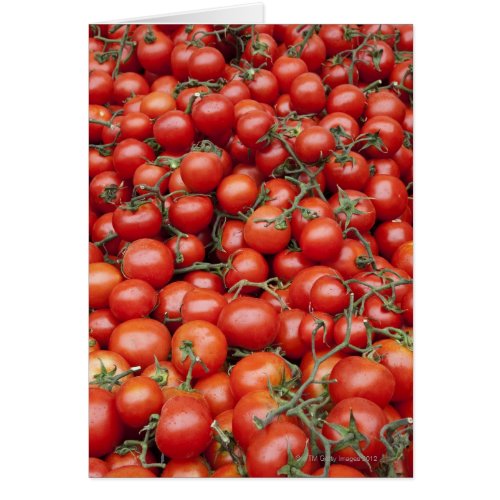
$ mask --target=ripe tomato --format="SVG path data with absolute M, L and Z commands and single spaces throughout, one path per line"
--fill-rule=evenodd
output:
M 411 225 L 406 222 L 398 220 L 382 222 L 376 229 L 374 233 L 379 249 L 381 255 L 388 259 L 391 259 L 394 253 L 402 244 L 413 240 L 413 229 Z
M 319 350 L 333 347 L 332 335 L 333 337 L 334 320 L 329 314 L 318 311 L 314 311 L 305 315 L 302 320 L 299 327 L 299 334 L 302 341 L 308 348 L 312 348 L 312 344 L 314 341 L 315 348 Z
M 112 314 L 121 321 L 148 316 L 157 304 L 158 294 L 152 286 L 143 280 L 134 279 L 130 279 L 118 283 L 113 289 L 109 297 L 109 304 Z
M 213 205 L 210 198 L 201 195 L 197 196 L 190 196 L 188 195 L 175 198 L 170 206 L 168 215 L 170 223 L 182 232 L 196 234 L 202 231 L 209 225 L 213 215 Z
M 234 106 L 231 100 L 226 96 L 218 94 L 209 94 L 198 99 L 193 106 L 192 111 L 192 118 L 196 129 L 210 137 L 218 137 L 222 134 L 226 133 L 232 129 L 235 120 L 234 113 Z
M 343 436 L 327 424 L 332 423 L 348 428 L 351 414 L 353 415 L 356 427 L 359 432 L 367 438 L 367 440 L 360 440 L 360 450 L 367 458 L 371 467 L 376 467 L 386 448 L 379 439 L 380 430 L 387 422 L 386 416 L 380 407 L 371 401 L 358 397 L 343 399 L 330 412 L 326 418 L 322 431 L 323 435 L 327 438 L 333 440 L 339 440 Z M 363 470 L 368 468 L 368 465 L 359 457 L 350 445 L 333 453 L 338 463 L 346 462 L 357 469 Z
M 305 257 L 314 261 L 323 261 L 330 260 L 334 261 L 339 254 L 341 250 L 343 242 L 343 235 L 339 224 L 330 218 L 324 217 L 318 217 L 307 223 L 301 233 L 300 240 L 300 246 Z
M 330 380 L 335 382 L 329 384 L 329 390 L 332 400 L 337 403 L 347 398 L 359 397 L 369 400 L 383 408 L 391 401 L 395 388 L 395 379 L 392 373 L 383 365 L 375 362 L 369 359 L 358 356 L 348 356 L 334 366 L 330 375 Z
M 246 464 L 248 473 L 250 477 L 277 477 L 283 473 L 279 472 L 282 467 L 288 464 L 290 454 L 294 457 L 300 457 L 304 452 L 308 450 L 308 440 L 305 433 L 296 425 L 288 422 L 274 422 L 263 429 L 257 432 L 254 438 L 248 447 Z M 311 456 L 308 455 L 306 463 L 299 469 L 306 473 L 310 472 L 312 468 Z
M 307 385 L 303 393 L 305 397 L 309 399 L 321 396 L 325 391 L 328 392 L 328 380 L 333 367 L 345 356 L 341 353 L 337 352 L 327 358 L 319 364 L 315 376 L 311 379 L 311 383 Z M 304 384 L 313 375 L 314 361 L 313 354 L 309 350 L 302 359 L 300 366 L 301 372 L 301 384 Z M 318 350 L 316 353 L 317 358 L 322 357 L 330 351 L 327 349 L 325 350 Z
M 292 250 L 283 250 L 275 255 L 272 266 L 273 268 L 273 272 L 281 281 L 285 283 L 292 280 L 298 272 L 312 265 L 311 261 L 305 257 L 303 252 Z
M 326 102 L 326 97 L 324 88 L 320 77 L 316 73 L 306 72 L 298 75 L 292 82 L 290 88 L 290 95 L 292 107 L 300 114 L 319 113 L 325 108 Z
M 403 102 L 395 95 L 392 92 L 385 90 L 377 92 L 370 93 L 367 99 L 367 104 L 365 112 L 365 116 L 368 118 L 372 118 L 376 116 L 387 116 L 392 118 L 402 124 L 405 118 L 406 108 Z
M 335 218 L 340 224 L 344 228 L 348 226 L 356 228 L 362 233 L 369 231 L 375 223 L 376 219 L 376 213 L 375 208 L 371 200 L 363 193 L 359 191 L 349 189 L 342 192 L 342 194 L 337 193 L 329 199 L 329 203 L 332 209 Z
M 166 245 L 156 240 L 144 238 L 133 241 L 127 248 L 123 257 L 122 267 L 124 275 L 128 278 L 134 278 L 143 280 L 150 284 L 153 288 L 160 288 L 166 284 L 172 277 L 174 268 L 172 254 Z
M 170 398 L 164 403 L 156 431 L 155 440 L 160 452 L 172 459 L 187 459 L 195 457 L 203 452 L 211 442 L 211 426 L 212 419 L 206 403 L 201 400 L 187 395 L 179 394 Z
M 398 248 L 397 248 L 392 257 L 391 262 L 394 266 L 403 270 L 407 272 L 411 276 L 413 276 L 413 240 L 402 243 Z
M 123 437 L 124 428 L 116 407 L 115 396 L 111 393 L 103 389 L 95 387 L 89 389 L 89 455 L 92 457 L 100 457 L 113 451 L 116 446 L 120 443 Z
M 331 192 L 336 192 L 338 188 L 346 190 L 364 190 L 364 188 L 370 178 L 370 173 L 368 163 L 362 155 L 351 151 L 347 157 L 334 155 L 329 158 L 325 166 L 324 172 L 325 172 L 327 186 Z
M 231 387 L 236 400 L 240 399 L 246 394 L 253 391 L 262 390 L 267 390 L 269 382 L 271 386 L 280 384 L 291 379 L 292 374 L 289 367 L 283 358 L 271 352 L 257 352 L 245 357 L 236 363 L 230 373 L 230 377 Z
M 379 79 L 383 80 L 387 80 L 394 66 L 395 59 L 393 50 L 391 48 L 386 42 L 378 40 L 371 40 L 367 42 L 366 47 L 361 49 L 358 54 L 359 61 L 356 63 L 362 80 L 367 83 L 369 83 Z M 374 62 L 377 60 L 377 64 Z
M 188 459 L 176 459 L 170 460 L 162 472 L 161 477 L 186 478 L 204 478 L 209 477 L 209 469 L 200 456 Z
M 328 217 L 333 219 L 333 214 L 331 209 L 327 202 L 318 197 L 306 197 L 301 200 L 298 205 L 300 207 L 292 212 L 291 224 L 293 237 L 297 240 L 299 240 L 303 230 L 310 220 L 316 217 Z
M 275 76 L 278 82 L 280 90 L 283 94 L 289 93 L 291 88 L 292 83 L 295 78 L 300 75 L 308 72 L 308 68 L 306 64 L 302 59 L 294 57 L 289 57 L 285 55 L 282 55 L 273 62 L 272 72 Z
M 116 172 L 108 171 L 96 174 L 90 183 L 89 188 L 90 201 L 91 207 L 100 212 L 105 213 L 112 212 L 122 203 L 130 200 L 131 194 L 131 189 L 120 177 Z
M 108 478 L 153 478 L 157 476 L 149 469 L 139 466 L 130 465 L 111 470 L 103 477 Z
M 238 137 L 242 144 L 249 148 L 256 150 L 262 149 L 267 146 L 266 140 L 261 140 L 269 131 L 274 123 L 273 118 L 266 112 L 262 110 L 257 110 L 253 111 L 249 111 L 239 118 L 236 124 L 236 130 Z
M 160 209 L 153 203 L 147 202 L 136 205 L 131 205 L 118 207 L 113 213 L 113 226 L 119 237 L 125 241 L 131 242 L 143 238 L 152 238 L 160 234 L 162 222 L 162 215 Z
M 107 307 L 109 303 L 109 297 L 114 287 L 124 279 L 120 272 L 113 265 L 103 262 L 89 264 L 89 306 L 94 309 L 98 309 Z
M 89 354 L 88 371 L 88 378 L 89 384 L 96 385 L 103 370 L 109 374 L 114 373 L 114 376 L 122 374 L 130 369 L 129 363 L 119 354 L 115 352 L 106 350 L 95 350 Z M 133 376 L 131 372 L 129 375 L 124 376 L 111 388 L 111 392 L 116 392 L 120 386 L 120 384 L 131 378 Z
M 114 168 L 122 179 L 132 179 L 134 174 L 135 170 L 147 160 L 153 161 L 155 158 L 155 154 L 151 147 L 145 143 L 133 138 L 128 138 L 120 142 L 115 148 L 113 154 L 113 160 Z
M 312 306 L 314 310 L 327 313 L 334 315 L 340 313 L 349 306 L 349 294 L 341 279 L 335 276 L 324 276 L 316 280 L 311 289 L 310 297 Z
M 321 26 L 320 30 L 318 34 L 325 44 L 326 50 L 329 57 L 344 51 L 352 49 L 359 45 L 360 39 L 359 37 L 346 37 L 346 30 L 350 28 L 358 29 L 353 25 L 326 24 Z
M 276 228 L 276 222 L 282 215 L 282 210 L 276 207 L 265 205 L 256 209 L 247 220 L 244 227 L 244 238 L 247 245 L 255 250 L 264 254 L 274 254 L 286 248 L 291 238 L 291 229 L 289 224 L 286 220 Z
M 326 158 L 335 147 L 335 142 L 331 133 L 321 126 L 313 126 L 302 131 L 298 136 L 295 142 L 294 148 L 298 158 L 302 161 L 308 163 L 315 163 L 321 159 Z
M 149 117 L 145 114 L 140 112 L 130 112 L 124 116 L 120 123 L 120 140 L 132 138 L 142 141 L 152 136 L 152 124 Z
M 306 344 L 301 337 L 299 328 L 305 315 L 305 312 L 299 309 L 289 309 L 281 311 L 281 307 L 280 306 L 279 319 L 279 329 L 275 344 L 281 347 L 289 359 L 297 360 L 302 358 L 307 351 L 310 344 Z
M 89 457 L 89 478 L 99 478 L 104 477 L 106 473 L 110 470 L 109 466 L 103 460 L 93 457 Z
M 290 306 L 307 311 L 309 307 L 311 290 L 314 284 L 320 277 L 328 275 L 339 276 L 337 272 L 333 268 L 326 266 L 312 266 L 297 273 L 290 286 L 289 291 Z
M 154 139 L 166 150 L 183 153 L 189 149 L 194 139 L 195 133 L 194 125 L 190 116 L 181 111 L 175 110 L 171 110 L 160 116 L 156 121 L 153 128 Z
M 193 51 L 188 62 L 188 73 L 189 77 L 202 81 L 215 80 L 223 76 L 225 65 L 224 58 L 220 51 L 212 47 L 203 47 Z
M 253 75 L 252 79 L 245 81 L 250 91 L 252 99 L 264 104 L 273 105 L 277 100 L 279 93 L 278 81 L 274 75 L 269 71 L 265 69 L 258 69 Z
M 364 191 L 367 196 L 371 199 L 376 211 L 377 219 L 383 221 L 395 219 L 403 213 L 408 203 L 408 194 L 405 186 L 401 180 L 393 176 L 377 174 L 370 178 Z
M 371 117 L 365 122 L 361 129 L 361 134 L 374 134 L 380 143 L 377 148 L 375 145 L 370 145 L 364 150 L 366 155 L 371 158 L 382 158 L 393 157 L 395 153 L 399 150 L 403 143 L 404 137 L 404 132 L 402 127 L 399 122 L 388 116 L 380 116 Z
M 163 404 L 163 394 L 158 384 L 153 380 L 146 376 L 138 376 L 130 379 L 125 382 L 116 393 L 116 405 L 120 418 L 127 426 L 138 429 L 141 428 L 147 424 L 151 415 L 159 412 Z
M 224 372 L 219 372 L 204 377 L 198 380 L 194 387 L 194 389 L 202 394 L 209 406 L 212 417 L 216 418 L 221 413 L 232 409 L 235 405 L 235 399 L 231 388 L 229 375 Z
M 217 187 L 223 176 L 223 169 L 222 164 L 218 156 L 214 153 L 194 152 L 189 153 L 183 157 L 180 167 L 181 177 L 191 192 L 208 193 Z
M 170 352 L 171 342 L 171 337 L 167 328 L 161 323 L 155 320 L 147 318 L 139 318 L 126 321 L 117 326 L 113 331 L 109 340 L 109 349 L 122 355 L 131 366 L 139 366 L 144 369 L 155 361 L 155 355 L 158 360 L 166 360 Z
M 343 315 L 336 321 L 333 332 L 333 337 L 335 344 L 339 345 L 345 342 L 348 333 L 349 331 L 348 345 L 351 345 L 360 349 L 366 348 L 367 344 L 367 333 L 364 321 L 367 319 L 363 316 L 355 315 L 351 316 L 350 329 L 347 316 Z M 341 351 L 345 353 L 350 353 L 354 351 L 346 346 Z
M 388 369 L 394 377 L 395 381 L 395 388 L 391 401 L 398 402 L 405 401 L 411 399 L 413 395 L 413 353 L 406 347 L 392 339 L 385 339 L 373 343 L 376 350 L 376 354 L 381 357 L 380 364 Z
M 235 252 L 232 256 L 231 261 L 231 265 L 228 269 L 224 277 L 224 281 L 227 288 L 231 288 L 241 281 L 246 280 L 258 283 L 266 280 L 269 273 L 269 267 L 267 262 L 261 254 L 250 248 L 243 248 Z M 254 292 L 257 288 L 250 285 L 246 285 L 241 288 L 242 293 Z
M 230 346 L 237 346 L 252 350 L 260 350 L 271 344 L 275 339 L 278 332 L 279 320 L 278 315 L 272 306 L 263 300 L 251 297 L 240 297 L 225 305 L 220 314 L 217 324 L 224 334 Z
M 191 348 L 194 354 L 200 361 L 193 365 L 192 373 L 193 377 L 197 378 L 212 374 L 218 371 L 225 361 L 227 352 L 227 342 L 225 337 L 221 330 L 215 325 L 203 320 L 195 320 L 185 323 L 177 329 L 172 338 L 172 361 L 175 367 L 181 374 L 186 375 L 193 361 L 186 355 L 184 345 L 188 344 Z
M 364 111 L 367 103 L 364 93 L 357 87 L 351 84 L 341 84 L 332 89 L 328 97 L 326 104 L 327 113 L 342 112 L 348 114 L 356 120 L 360 118 Z
M 256 200 L 258 195 L 258 188 L 254 180 L 250 177 L 244 174 L 234 174 L 226 177 L 220 182 L 217 188 L 216 194 L 218 202 L 222 210 L 230 214 L 235 215 L 239 212 L 244 212 L 251 208 Z
M 360 264 L 360 259 L 367 259 L 368 255 L 365 246 L 361 243 L 359 241 L 348 238 L 343 241 L 339 253 L 336 259 L 326 262 L 338 271 L 341 275 L 347 279 L 351 279 L 363 269 L 366 265 L 362 260 Z

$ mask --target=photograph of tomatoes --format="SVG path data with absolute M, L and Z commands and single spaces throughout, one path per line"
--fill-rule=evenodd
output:
M 89 25 L 89 477 L 413 477 L 413 25 L 122 25 Z

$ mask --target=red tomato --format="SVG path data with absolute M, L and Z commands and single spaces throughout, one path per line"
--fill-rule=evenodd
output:
M 163 404 L 163 394 L 158 384 L 153 380 L 146 376 L 140 376 L 129 379 L 125 382 L 116 393 L 116 406 L 121 419 L 124 423 L 130 427 L 139 429 L 147 424 L 151 415 L 159 412 Z
M 109 349 L 122 355 L 131 366 L 147 367 L 155 361 L 155 355 L 158 360 L 166 360 L 170 352 L 171 342 L 171 337 L 167 328 L 161 323 L 155 320 L 147 318 L 134 319 L 123 322 L 114 329 L 109 341 Z
M 160 116 L 156 121 L 153 128 L 154 139 L 164 148 L 168 150 L 182 153 L 189 149 L 194 139 L 195 133 L 193 122 L 190 116 L 181 111 L 175 110 L 171 110 Z
M 89 389 L 89 455 L 92 457 L 100 457 L 113 451 L 116 446 L 120 443 L 123 437 L 123 424 L 120 418 L 116 407 L 115 396 L 111 393 L 98 387 Z
M 224 363 L 227 353 L 227 342 L 225 337 L 221 330 L 215 325 L 203 320 L 194 320 L 185 323 L 177 329 L 172 338 L 172 361 L 175 367 L 181 374 L 186 375 L 193 361 L 186 354 L 184 347 L 187 343 L 191 348 L 193 353 L 200 361 L 194 364 L 192 371 L 193 377 L 197 378 L 209 375 L 218 371 Z
M 290 95 L 292 107 L 300 114 L 318 113 L 322 111 L 326 104 L 326 100 L 325 91 L 320 77 L 316 73 L 306 72 L 298 75 L 292 82 L 290 88 Z
M 313 126 L 302 131 L 298 136 L 295 142 L 294 148 L 298 158 L 305 163 L 314 163 L 328 156 L 335 147 L 335 142 L 331 133 L 321 126 Z
M 230 346 L 237 346 L 252 350 L 260 350 L 271 344 L 275 339 L 278 333 L 279 321 L 278 315 L 272 306 L 263 300 L 250 297 L 239 297 L 228 304 L 222 309 L 217 324 L 224 334 Z
M 309 453 L 308 448 L 308 440 L 305 433 L 297 426 L 291 423 L 285 422 L 274 422 L 265 428 L 257 432 L 254 438 L 248 447 L 246 464 L 248 473 L 250 477 L 277 477 L 281 474 L 278 471 L 284 466 L 288 464 L 290 454 L 294 457 L 300 457 L 304 452 Z M 310 472 L 312 468 L 311 456 L 309 455 L 304 466 L 299 469 L 306 473 Z
M 393 396 L 395 388 L 395 379 L 392 373 L 384 366 L 369 359 L 358 356 L 350 356 L 343 359 L 334 366 L 330 375 L 330 380 L 335 382 L 329 384 L 329 390 L 331 398 L 335 402 L 339 402 L 347 398 L 351 398 L 358 397 L 367 399 L 381 407 L 385 407 L 391 400 Z
M 246 243 L 255 250 L 264 254 L 274 254 L 286 248 L 291 238 L 291 229 L 289 223 L 285 220 L 280 223 L 280 218 L 283 212 L 279 208 L 267 205 L 265 205 L 256 209 L 247 220 L 244 227 L 244 238 Z
M 265 281 L 268 277 L 269 273 L 269 267 L 267 262 L 261 254 L 250 248 L 243 248 L 235 252 L 231 259 L 231 265 L 224 277 L 224 281 L 227 288 L 231 288 L 241 281 L 246 280 L 257 283 Z M 242 293 L 254 292 L 257 288 L 250 285 L 246 285 L 241 288 Z
M 291 379 L 292 374 L 290 369 L 283 358 L 271 352 L 257 352 L 243 358 L 235 364 L 230 373 L 230 377 L 231 387 L 236 400 L 240 399 L 246 394 L 258 390 L 267 390 L 268 384 L 277 385 Z
M 322 431 L 323 435 L 329 439 L 336 440 L 341 439 L 341 434 L 326 424 L 331 423 L 339 425 L 348 428 L 351 414 L 353 415 L 356 427 L 359 432 L 368 439 L 360 441 L 360 450 L 368 459 L 370 466 L 376 467 L 385 450 L 385 446 L 382 443 L 379 438 L 381 428 L 387 423 L 386 417 L 381 408 L 374 403 L 366 399 L 358 397 L 343 399 L 330 412 L 326 418 Z M 356 453 L 352 447 L 348 446 L 333 453 L 338 463 L 347 462 L 351 466 L 363 470 L 369 467 Z
M 367 102 L 364 94 L 357 86 L 350 84 L 340 84 L 331 90 L 326 103 L 327 113 L 340 112 L 346 113 L 351 116 L 356 120 L 360 118 L 364 111 Z
M 225 411 L 230 410 L 235 406 L 235 399 L 231 388 L 229 376 L 224 372 L 219 372 L 211 375 L 205 376 L 196 383 L 194 389 L 202 394 L 209 405 L 211 413 L 214 418 L 221 413 Z
M 309 399 L 321 396 L 325 391 L 328 392 L 328 386 L 327 382 L 333 367 L 345 356 L 341 353 L 336 353 L 327 357 L 326 359 L 319 364 L 315 376 L 312 377 L 314 365 L 314 359 L 311 351 L 309 351 L 304 356 L 300 365 L 301 373 L 301 384 L 311 381 L 304 390 L 304 396 Z M 329 351 L 329 349 L 316 351 L 317 358 L 324 357 Z
M 377 219 L 383 221 L 395 219 L 403 213 L 408 203 L 408 194 L 405 186 L 401 180 L 393 176 L 377 174 L 370 178 L 364 191 L 367 196 L 371 199 L 376 211 Z
M 335 276 L 323 276 L 316 281 L 312 286 L 310 296 L 311 300 L 311 304 L 314 310 L 327 313 L 334 315 L 340 313 L 349 306 L 349 294 L 347 289 L 341 280 Z
M 393 374 L 395 381 L 395 388 L 391 401 L 398 402 L 409 400 L 413 397 L 413 353 L 406 347 L 392 339 L 385 339 L 373 343 L 376 350 L 376 354 L 381 357 L 380 364 L 387 368 Z
M 211 442 L 211 426 L 212 419 L 206 403 L 199 399 L 187 395 L 179 394 L 170 398 L 164 403 L 156 431 L 155 440 L 160 452 L 172 459 L 187 459 L 195 457 L 204 451 Z
M 302 232 L 300 238 L 300 245 L 305 257 L 311 260 L 323 262 L 327 260 L 335 260 L 341 250 L 343 242 L 343 234 L 339 224 L 330 218 L 324 217 L 318 217 L 307 223 Z
M 226 177 L 221 181 L 217 188 L 216 194 L 218 202 L 222 210 L 230 214 L 235 215 L 239 212 L 245 212 L 252 207 L 257 198 L 259 192 L 256 184 L 254 180 L 248 176 L 243 174 L 234 174 Z
M 161 477 L 186 478 L 204 478 L 209 477 L 209 469 L 200 456 L 188 459 L 176 459 L 170 460 L 162 472 Z
M 118 283 L 113 289 L 109 297 L 109 304 L 112 314 L 121 321 L 148 316 L 157 304 L 158 294 L 152 286 L 143 280 L 135 279 L 130 279 Z

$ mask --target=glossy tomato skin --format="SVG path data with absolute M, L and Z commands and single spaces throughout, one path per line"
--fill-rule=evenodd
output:
M 298 272 L 312 265 L 312 263 L 301 251 L 287 250 L 283 250 L 275 255 L 272 265 L 273 273 L 284 283 L 292 280 Z
M 203 196 L 185 196 L 174 199 L 169 209 L 169 222 L 182 232 L 196 234 L 202 231 L 210 224 L 213 214 L 213 205 L 209 197 Z
M 252 207 L 257 198 L 259 191 L 256 183 L 252 178 L 244 174 L 233 174 L 224 178 L 219 184 L 217 188 L 216 194 L 219 205 L 224 211 L 235 216 L 239 212 L 245 212 Z
M 330 396 L 334 402 L 339 402 L 347 398 L 360 397 L 371 401 L 381 407 L 385 407 L 393 397 L 395 386 L 395 379 L 391 372 L 384 366 L 369 359 L 358 356 L 348 356 L 335 365 L 330 375 L 330 380 L 335 380 L 336 382 L 329 385 Z
M 139 140 L 132 138 L 128 138 L 120 142 L 115 148 L 113 154 L 113 162 L 115 171 L 117 172 L 122 179 L 132 179 L 134 174 L 135 170 L 147 160 L 152 161 L 155 159 L 155 154 L 151 147 Z
M 239 400 L 233 410 L 232 425 L 232 432 L 237 442 L 242 449 L 246 450 L 259 430 L 255 423 L 254 418 L 264 419 L 269 412 L 279 407 L 277 403 L 268 390 L 257 390 L 246 394 Z M 290 421 L 286 416 L 281 415 L 272 421 Z
M 113 451 L 116 446 L 121 442 L 123 436 L 124 428 L 116 407 L 115 396 L 111 393 L 103 389 L 95 387 L 89 389 L 89 453 L 91 457 L 100 457 Z
M 297 360 L 301 359 L 310 346 L 304 342 L 300 334 L 300 325 L 306 313 L 299 309 L 287 309 L 279 312 L 279 329 L 275 344 L 281 347 L 288 359 Z
M 223 296 L 218 292 L 211 290 L 195 289 L 188 292 L 185 296 L 182 304 L 181 315 L 184 324 L 185 323 L 195 320 L 203 320 L 216 325 L 221 311 L 227 302 Z
M 397 219 L 404 211 L 408 202 L 408 194 L 405 186 L 401 180 L 393 176 L 376 174 L 368 182 L 364 191 L 368 197 L 370 197 L 376 211 L 377 219 L 383 221 Z
M 131 279 L 118 283 L 113 289 L 109 297 L 109 303 L 112 314 L 121 321 L 148 316 L 156 305 L 157 301 L 158 295 L 154 288 L 143 280 Z
M 394 266 L 403 270 L 407 272 L 411 276 L 413 276 L 413 240 L 402 243 L 398 248 L 397 248 L 392 257 L 391 262 Z
M 311 300 L 311 304 L 314 310 L 328 313 L 333 315 L 338 314 L 348 307 L 349 303 L 349 294 L 346 287 L 338 277 L 334 276 L 323 276 L 316 281 L 312 286 L 310 296 Z
M 203 395 L 209 406 L 212 417 L 215 417 L 223 412 L 234 409 L 235 404 L 235 400 L 230 383 L 229 375 L 222 371 L 204 377 L 197 381 L 194 387 L 194 389 Z
M 394 253 L 401 244 L 413 240 L 413 227 L 406 222 L 397 220 L 383 222 L 379 225 L 374 232 L 381 255 L 388 259 L 391 259 Z
M 382 144 L 378 148 L 373 145 L 371 145 L 364 150 L 366 155 L 371 158 L 389 158 L 393 157 L 403 144 L 404 134 L 401 124 L 389 116 L 378 115 L 368 119 L 361 128 L 361 134 L 377 134 Z
M 206 403 L 198 399 L 180 394 L 168 399 L 163 406 L 157 428 L 155 438 L 156 443 L 160 451 L 168 457 L 174 459 L 188 459 L 199 455 L 207 448 L 211 441 L 211 426 L 212 419 Z
M 363 113 L 366 106 L 366 97 L 360 89 L 354 85 L 348 84 L 342 84 L 333 89 L 328 96 L 326 107 L 328 113 L 341 112 L 346 113 L 356 120 L 360 118 Z
M 194 320 L 185 323 L 176 330 L 172 339 L 172 361 L 175 367 L 181 374 L 186 375 L 192 362 L 189 357 L 185 357 L 181 348 L 184 342 L 190 342 L 192 349 L 196 356 L 200 358 L 203 364 L 199 363 L 195 364 L 192 371 L 193 377 L 197 378 L 209 375 L 218 371 L 224 363 L 227 353 L 227 344 L 225 336 L 218 327 L 206 321 L 200 320 Z
M 291 103 L 294 109 L 300 114 L 318 113 L 322 111 L 326 104 L 326 97 L 321 78 L 315 73 L 308 72 L 298 75 L 292 82 L 290 88 Z
M 326 418 L 326 422 L 340 425 L 348 428 L 351 411 L 354 418 L 357 430 L 369 439 L 369 442 L 361 440 L 360 444 L 360 448 L 362 452 L 367 458 L 372 468 L 377 466 L 386 448 L 379 439 L 380 430 L 387 423 L 387 419 L 381 408 L 374 403 L 364 398 L 355 397 L 345 399 L 335 405 Z M 347 447 L 333 453 L 339 464 L 347 464 L 359 470 L 365 470 L 369 466 L 358 457 L 352 447 Z M 329 439 L 337 440 L 340 439 L 340 434 L 332 428 L 325 424 L 322 430 L 323 435 Z
M 110 469 L 107 463 L 100 459 L 93 457 L 89 457 L 89 478 L 100 478 L 105 476 L 105 475 Z
M 324 217 L 319 217 L 310 221 L 304 228 L 300 237 L 300 245 L 305 257 L 311 260 L 321 262 L 333 260 L 339 255 L 343 241 L 343 235 L 339 224 L 330 218 Z
M 313 266 L 299 272 L 295 277 L 289 289 L 290 291 L 289 299 L 292 307 L 301 309 L 307 311 L 309 306 L 311 290 L 316 280 L 323 276 L 330 275 L 339 275 L 333 268 L 326 266 Z
M 286 422 L 274 422 L 257 433 L 247 449 L 247 469 L 250 477 L 279 477 L 279 470 L 288 463 L 288 449 L 294 457 L 300 457 L 308 446 L 308 441 L 306 435 L 299 427 L 294 424 Z M 311 458 L 309 454 L 305 465 L 300 469 L 305 473 L 310 472 L 312 468 Z
M 264 257 L 258 252 L 250 248 L 244 248 L 235 251 L 231 258 L 231 266 L 224 275 L 224 283 L 229 290 L 242 280 L 246 280 L 257 283 L 265 281 L 268 277 L 269 273 L 269 267 Z M 250 285 L 246 285 L 241 288 L 242 293 L 250 293 L 256 291 L 257 287 Z
M 193 285 L 184 281 L 179 281 L 170 283 L 160 290 L 158 297 L 158 303 L 157 307 L 152 314 L 153 318 L 163 323 L 166 318 L 175 320 L 181 317 L 181 308 L 185 295 L 190 291 L 194 289 Z M 173 321 L 168 323 L 169 328 L 173 329 L 180 326 L 180 322 Z
M 171 110 L 159 117 L 156 121 L 153 128 L 153 133 L 155 138 L 161 146 L 165 149 L 182 153 L 189 149 L 194 139 L 195 133 L 194 125 L 190 116 L 181 111 L 175 110 Z
M 325 391 L 328 392 L 328 379 L 333 368 L 340 360 L 344 358 L 344 354 L 338 352 L 326 358 L 326 359 L 319 364 L 316 374 L 312 380 L 314 380 L 304 389 L 304 396 L 309 399 L 321 396 Z M 300 364 L 301 374 L 301 385 L 308 381 L 312 374 L 314 366 L 314 360 L 311 350 L 305 354 Z M 331 349 L 325 349 L 315 352 L 318 358 L 323 356 L 328 353 Z M 318 382 L 324 382 L 323 384 Z
M 173 257 L 171 252 L 167 246 L 159 241 L 147 238 L 143 238 L 133 241 L 127 248 L 123 257 L 122 267 L 124 275 L 128 278 L 134 278 L 143 280 L 150 284 L 153 288 L 160 288 L 168 283 L 172 277 L 174 268 Z
M 348 158 L 339 160 L 335 155 L 330 157 L 327 162 L 324 170 L 326 178 L 326 182 L 329 189 L 334 194 L 339 187 L 345 190 L 352 190 L 363 191 L 370 178 L 370 173 L 368 164 L 366 160 L 362 155 L 355 152 L 351 152 Z
M 134 428 L 139 429 L 147 424 L 151 415 L 160 412 L 163 402 L 163 394 L 158 384 L 153 380 L 146 376 L 138 376 L 130 379 L 125 382 L 116 393 L 116 406 L 121 419 L 128 426 Z
M 158 207 L 153 203 L 143 203 L 135 209 L 131 207 L 118 207 L 113 213 L 113 226 L 118 235 L 122 240 L 131 242 L 141 238 L 152 238 L 160 234 L 162 222 L 162 214 Z
M 333 211 L 335 218 L 344 229 L 347 226 L 346 221 L 349 214 L 349 227 L 354 227 L 362 233 L 369 231 L 374 225 L 376 221 L 376 213 L 375 208 L 371 200 L 362 192 L 350 189 L 346 189 L 343 193 L 342 200 L 339 192 L 329 198 L 329 203 Z M 347 203 L 343 202 L 345 196 Z M 351 204 L 353 208 L 350 208 Z
M 130 465 L 114 469 L 109 471 L 104 477 L 109 478 L 153 478 L 157 476 L 149 469 L 145 468 L 141 466 L 134 465 Z
M 360 349 L 366 348 L 368 339 L 367 338 L 367 333 L 365 324 L 366 318 L 363 316 L 353 315 L 350 322 L 350 331 L 348 341 L 349 344 Z M 336 321 L 333 332 L 333 339 L 336 345 L 343 344 L 346 340 L 348 329 L 348 324 L 347 317 L 344 315 Z M 354 351 L 346 345 L 341 351 L 348 354 Z
M 155 361 L 155 355 L 158 360 L 166 360 L 170 351 L 171 343 L 171 336 L 166 326 L 155 320 L 147 318 L 134 319 L 123 322 L 114 329 L 109 341 L 109 349 L 120 354 L 133 366 L 147 367 Z
M 91 263 L 89 267 L 89 306 L 94 309 L 106 308 L 109 304 L 109 297 L 114 287 L 123 280 L 123 276 L 121 274 L 113 265 L 103 262 Z
M 204 461 L 199 457 L 195 457 L 190 459 L 174 459 L 169 462 L 164 469 L 160 477 L 183 478 L 205 478 L 209 477 L 210 473 L 208 468 Z
M 271 352 L 256 352 L 238 361 L 231 371 L 230 375 L 231 387 L 237 400 L 241 399 L 247 393 L 257 390 L 265 390 L 268 386 L 268 380 L 271 385 L 276 385 L 291 378 L 291 370 L 284 360 L 279 356 Z
M 98 309 L 89 313 L 89 334 L 104 348 L 106 348 L 108 344 L 109 338 L 114 328 L 119 324 L 119 320 L 115 317 L 109 309 Z
M 367 47 L 360 50 L 358 56 L 360 60 L 357 64 L 361 79 L 365 82 L 369 83 L 378 79 L 385 80 L 388 78 L 394 66 L 395 59 L 393 50 L 391 48 L 386 42 L 378 40 L 371 40 L 367 43 Z M 381 51 L 380 60 L 377 67 L 374 62 L 373 53 Z
M 212 138 L 217 137 L 231 130 L 234 125 L 235 120 L 234 113 L 234 106 L 231 100 L 226 96 L 218 94 L 211 94 L 203 96 L 194 103 L 192 110 L 192 119 L 197 130 Z
M 413 353 L 406 347 L 392 339 L 385 339 L 373 343 L 377 354 L 381 357 L 380 364 L 384 366 L 393 374 L 395 381 L 395 389 L 391 401 L 398 402 L 409 400 L 413 397 Z
M 255 210 L 251 216 L 247 219 L 244 229 L 244 238 L 248 246 L 261 253 L 266 254 L 274 254 L 286 248 L 291 238 L 291 229 L 288 222 L 284 222 L 283 226 L 276 227 L 276 221 L 282 214 L 282 210 L 276 207 L 264 205 Z
M 228 304 L 222 309 L 217 324 L 224 334 L 230 346 L 237 346 L 252 350 L 260 350 L 271 344 L 275 339 L 278 333 L 279 321 L 278 315 L 272 306 L 263 300 L 251 297 L 239 297 Z

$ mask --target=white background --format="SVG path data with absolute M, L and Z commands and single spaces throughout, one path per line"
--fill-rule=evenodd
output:
M 0 377 L 2 489 L 11 486 L 7 498 L 144 498 L 152 494 L 159 498 L 272 498 L 335 498 L 348 492 L 350 498 L 413 498 L 464 495 L 484 496 L 498 474 L 498 401 L 499 271 L 498 232 L 499 169 L 499 48 L 496 35 L 498 20 L 489 2 L 414 2 L 390 1 L 322 2 L 315 0 L 266 2 L 266 22 L 356 22 L 415 23 L 416 51 L 416 238 L 417 300 L 416 459 L 414 480 L 319 480 L 147 481 L 139 480 L 91 481 L 86 478 L 87 401 L 85 396 L 86 340 L 87 108 L 87 23 L 208 7 L 205 1 L 186 0 L 179 5 L 164 1 L 88 0 L 81 2 L 9 2 L 10 12 L 2 12 L 1 85 L 1 258 L 0 267 L 2 373 Z M 238 2 L 215 0 L 210 8 Z

